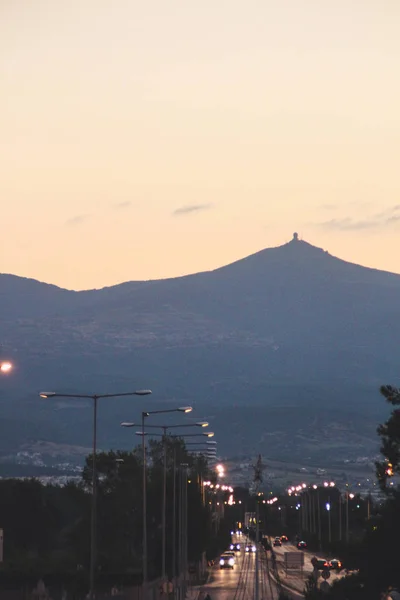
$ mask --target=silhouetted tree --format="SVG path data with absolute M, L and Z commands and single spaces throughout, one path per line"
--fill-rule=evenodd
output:
M 383 462 L 376 462 L 378 480 L 382 489 L 387 493 L 391 490 L 387 484 L 389 478 L 396 474 L 400 475 L 400 409 L 397 408 L 392 411 L 389 419 L 383 424 L 379 425 L 377 432 L 381 439 L 381 452 L 385 459 Z M 380 392 L 392 406 L 396 406 L 400 405 L 400 389 L 388 385 L 380 387 Z

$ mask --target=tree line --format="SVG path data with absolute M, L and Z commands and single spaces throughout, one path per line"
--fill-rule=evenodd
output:
M 389 385 L 380 387 L 381 394 L 393 408 L 387 421 L 377 427 L 377 432 L 380 438 L 382 459 L 376 463 L 376 475 L 385 498 L 384 502 L 374 510 L 364 522 L 364 533 L 350 544 L 343 546 L 341 558 L 344 564 L 356 570 L 355 574 L 339 580 L 331 586 L 328 592 L 321 592 L 310 578 L 305 596 L 309 600 L 373 600 L 384 597 L 392 589 L 400 589 L 400 569 L 399 550 L 400 528 L 400 491 L 397 479 L 400 473 L 400 389 Z
M 5 479 L 0 481 L 0 525 L 4 532 L 4 561 L 0 566 L 1 582 L 37 581 L 38 577 L 84 588 L 87 584 L 90 555 L 90 538 L 92 459 L 90 455 L 86 459 L 80 482 L 63 485 L 43 485 L 38 479 Z M 118 451 L 97 453 L 98 498 L 97 507 L 97 558 L 99 583 L 140 584 L 142 575 L 143 469 L 141 449 L 137 447 L 132 452 Z M 180 438 L 167 437 L 167 513 L 166 517 L 168 573 L 171 577 L 173 567 L 171 563 L 173 538 L 178 533 L 173 531 L 174 469 L 174 463 L 178 471 L 180 464 L 185 464 L 185 474 L 188 478 L 188 563 L 198 561 L 205 551 L 215 555 L 227 542 L 226 528 L 222 527 L 218 537 L 213 530 L 210 506 L 204 500 L 201 482 L 205 477 L 212 477 L 205 457 L 190 455 Z M 150 440 L 147 453 L 147 495 L 148 559 L 149 579 L 156 579 L 161 573 L 163 471 L 163 443 Z

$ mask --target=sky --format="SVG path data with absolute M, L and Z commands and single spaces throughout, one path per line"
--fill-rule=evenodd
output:
M 400 35 L 400 1 L 394 0 L 48 0 L 0 0 L 0 272 L 30 277 L 72 289 L 97 288 L 129 280 L 163 278 L 216 268 L 266 247 L 277 246 L 290 240 L 294 231 L 309 242 L 351 262 L 400 273 Z

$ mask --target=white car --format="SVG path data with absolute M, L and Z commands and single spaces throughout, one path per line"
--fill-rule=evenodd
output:
M 231 554 L 226 553 L 220 556 L 220 569 L 228 568 L 233 569 L 234 569 L 235 559 Z

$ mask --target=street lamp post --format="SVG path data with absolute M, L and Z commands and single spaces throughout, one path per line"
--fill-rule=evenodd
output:
M 318 520 L 318 535 L 319 549 L 320 553 L 322 549 L 322 536 L 321 517 L 321 513 L 320 500 L 319 489 L 317 489 L 317 500 Z
M 326 509 L 328 513 L 328 538 L 329 544 L 330 544 L 332 540 L 331 537 L 331 507 L 330 498 L 328 495 L 328 501 L 326 504 Z
M 174 446 L 173 469 L 173 528 L 173 534 L 172 563 L 172 576 L 175 581 L 176 575 L 176 569 L 177 565 L 176 556 L 176 542 L 177 522 L 177 518 L 176 511 L 177 513 L 176 490 L 176 453 L 176 449 Z M 185 445 L 200 445 L 200 442 L 186 442 Z M 207 449 L 207 445 L 213 445 L 217 443 L 214 441 L 206 441 L 205 444 Z M 176 594 L 174 589 L 174 598 L 176 598 Z M 203 501 L 204 504 L 204 498 Z
M 176 509 L 176 451 L 174 447 L 173 481 L 173 540 L 172 563 L 172 576 L 176 577 L 176 530 L 177 526 Z M 206 432 L 208 433 L 184 434 L 178 436 L 182 438 L 203 436 L 204 437 L 210 438 L 214 436 L 214 432 Z M 141 431 L 136 432 L 136 435 L 142 436 L 142 441 L 148 433 L 144 431 L 144 423 Z M 182 541 L 180 532 L 179 537 L 180 542 L 179 552 L 180 552 L 179 556 L 181 558 L 182 549 L 181 543 Z M 181 527 L 182 521 L 182 516 L 181 509 L 180 507 L 179 520 L 179 527 Z M 150 435 L 160 437 L 164 437 L 164 434 L 151 433 Z M 181 570 L 182 568 L 182 561 L 179 557 L 179 564 Z M 180 477 L 179 481 L 181 486 L 182 474 L 180 470 Z M 182 501 L 181 489 L 179 497 L 181 503 Z M 213 444 L 217 442 L 206 442 L 206 444 Z M 191 407 L 186 407 L 186 412 L 191 412 L 187 409 Z M 164 412 L 175 412 L 176 409 L 169 411 Z M 134 424 L 125 424 L 125 426 L 131 426 Z M 205 426 L 205 424 L 201 423 L 197 425 Z M 193 444 L 197 444 L 197 442 L 193 442 Z M 191 445 L 191 442 L 186 443 Z
M 346 542 L 348 545 L 349 541 L 349 499 L 352 499 L 356 496 L 352 493 L 350 493 L 347 489 L 346 491 Z
M 112 394 L 67 394 L 55 392 L 42 392 L 39 394 L 41 398 L 48 398 L 63 397 L 71 398 L 88 399 L 93 401 L 93 437 L 92 460 L 92 496 L 91 519 L 90 550 L 90 582 L 89 599 L 93 600 L 95 596 L 95 581 L 96 565 L 97 543 L 97 466 L 96 462 L 97 444 L 97 417 L 98 399 L 130 396 L 145 396 L 151 394 L 151 390 L 137 390 L 132 392 Z
M 196 422 L 198 423 L 192 423 L 166 426 L 150 425 L 146 427 L 159 428 L 163 429 L 163 495 L 162 518 L 162 578 L 164 582 L 166 579 L 166 499 L 167 495 L 166 492 L 167 470 L 167 432 L 169 429 L 185 427 L 208 427 L 208 422 Z M 187 409 L 185 412 L 189 412 Z
M 175 412 L 179 412 L 188 413 L 192 411 L 192 407 L 186 406 L 188 407 L 182 407 L 175 409 L 159 410 L 142 412 L 141 421 L 141 431 L 135 433 L 142 436 L 142 452 L 143 474 L 143 488 L 142 492 L 143 508 L 143 530 L 142 553 L 143 586 L 143 599 L 146 600 L 147 588 L 147 564 L 148 562 L 147 555 L 147 484 L 146 447 L 145 438 L 146 433 L 145 430 L 145 419 L 154 414 L 163 414 Z M 133 427 L 135 423 L 125 422 L 120 425 L 126 427 Z
M 208 422 L 202 421 L 194 423 L 186 423 L 170 425 L 146 425 L 142 421 L 142 446 L 145 438 L 144 429 L 147 428 L 161 429 L 163 432 L 162 436 L 163 440 L 163 483 L 162 506 L 162 578 L 164 582 L 166 579 L 166 510 L 167 496 L 166 492 L 167 472 L 167 431 L 176 428 L 199 427 L 208 427 Z M 157 414 L 167 412 L 183 412 L 187 413 L 191 411 L 192 407 L 180 407 L 182 408 L 173 409 L 166 411 L 153 411 L 150 413 L 146 413 L 147 415 L 152 414 Z M 135 423 L 125 422 L 120 425 L 126 427 L 133 427 Z

